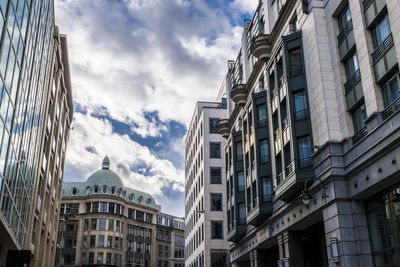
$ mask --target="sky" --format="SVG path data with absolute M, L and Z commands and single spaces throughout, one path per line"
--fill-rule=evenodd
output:
M 74 117 L 67 150 L 64 181 L 83 181 L 101 167 L 102 160 L 107 154 L 111 162 L 111 169 L 119 175 L 126 186 L 152 194 L 164 212 L 184 217 L 184 141 L 196 101 L 215 100 L 223 78 L 227 71 L 227 61 L 236 58 L 240 48 L 243 19 L 251 17 L 259 0 L 59 0 L 55 0 L 56 23 L 62 33 L 67 35 L 69 59 L 74 103 Z

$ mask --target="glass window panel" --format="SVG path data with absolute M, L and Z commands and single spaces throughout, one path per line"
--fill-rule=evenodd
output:
M 265 163 L 269 161 L 269 144 L 267 140 L 264 140 L 260 141 L 260 161 L 261 163 Z
M 106 219 L 104 218 L 100 218 L 99 221 L 99 230 L 105 230 L 106 228 Z
M 98 242 L 98 246 L 100 247 L 104 247 L 104 237 L 106 236 L 102 235 L 99 235 Z
M 222 211 L 222 194 L 211 194 L 211 211 Z
M 244 174 L 243 172 L 239 172 L 238 175 L 238 191 L 244 191 L 245 187 Z

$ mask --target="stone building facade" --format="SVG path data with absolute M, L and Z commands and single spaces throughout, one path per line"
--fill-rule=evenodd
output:
M 400 264 L 398 204 L 400 191 L 399 179 L 400 175 L 399 73 L 400 51 L 400 2 L 396 0 L 307 0 L 262 0 L 252 19 L 244 21 L 241 49 L 236 60 L 230 61 L 227 76 L 229 118 L 218 122 L 217 131 L 226 138 L 225 153 L 227 220 L 230 259 L 233 266 L 396 266 Z
M 102 164 L 102 168 L 94 173 L 84 182 L 64 182 L 61 206 L 61 220 L 59 226 L 57 252 L 55 266 L 103 266 L 144 267 L 157 266 L 157 241 L 157 217 L 161 208 L 149 194 L 126 187 L 119 176 L 110 169 L 110 161 L 106 156 Z M 171 231 L 174 235 L 178 233 L 183 236 L 184 230 L 180 224 Z M 183 220 L 174 219 L 178 222 Z M 174 245 L 170 249 L 174 249 Z
M 52 0 L 36 1 L 0 1 L 0 10 L 1 41 L 0 50 L 0 86 L 1 90 L 0 117 L 0 253 L 0 266 L 14 266 L 25 263 L 31 266 L 50 266 L 54 262 L 62 183 L 66 151 L 73 114 L 73 106 L 66 36 L 59 33 L 54 23 L 54 4 Z
M 226 186 L 224 176 L 224 168 L 222 168 L 224 160 L 224 153 L 221 153 L 225 143 L 223 138 L 217 133 L 216 128 L 217 120 L 228 117 L 225 92 L 225 84 L 223 84 L 216 102 L 197 102 L 186 138 L 185 143 L 185 219 L 186 226 L 185 239 L 185 266 L 226 266 L 229 261 L 225 211 L 226 207 L 225 198 Z
M 185 226 L 184 219 L 180 218 L 170 215 L 164 213 L 158 212 L 157 217 L 157 229 L 156 238 L 157 242 L 156 246 L 157 250 L 156 252 L 157 258 L 156 262 L 158 267 L 184 267 L 184 236 Z

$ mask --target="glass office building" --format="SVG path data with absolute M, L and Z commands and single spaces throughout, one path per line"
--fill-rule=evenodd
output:
M 48 187 L 46 193 L 49 199 L 41 198 L 38 204 L 40 182 L 52 180 L 53 175 L 46 166 L 54 163 L 56 168 L 63 170 L 65 149 L 72 113 L 72 102 L 67 55 L 62 55 L 66 44 L 65 37 L 60 35 L 54 23 L 54 3 L 50 0 L 39 1 L 31 0 L 8 1 L 0 0 L 0 9 L 1 43 L 0 50 L 0 182 L 1 186 L 0 197 L 0 265 L 4 264 L 8 251 L 12 249 L 29 251 L 34 254 L 34 238 L 28 238 L 36 233 L 32 228 L 37 228 L 33 221 L 34 214 L 41 217 L 43 210 L 58 209 L 60 195 L 58 188 Z M 52 152 L 45 151 L 47 144 L 56 143 L 60 142 L 60 149 Z M 57 224 L 45 223 L 44 228 L 54 232 Z M 54 243 L 50 234 L 50 247 Z M 50 118 L 54 112 L 56 119 Z M 47 137 L 49 131 L 54 134 Z M 34 209 L 33 203 L 37 204 Z M 52 155 L 47 159 L 48 154 Z

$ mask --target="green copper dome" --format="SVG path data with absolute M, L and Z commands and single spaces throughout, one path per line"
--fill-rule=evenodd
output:
M 91 175 L 89 177 L 85 182 L 63 182 L 63 187 L 62 198 L 69 198 L 93 196 L 111 196 L 121 198 L 128 202 L 147 207 L 159 210 L 159 207 L 152 196 L 146 193 L 124 186 L 121 178 L 114 172 L 109 169 L 110 165 L 110 161 L 107 156 L 103 159 L 102 168 Z
M 102 169 L 97 171 L 90 176 L 89 177 L 86 182 L 88 186 L 92 186 L 96 185 L 100 186 L 105 185 L 109 186 L 110 188 L 113 186 L 120 188 L 118 187 L 124 187 L 124 185 L 120 177 L 114 172 L 109 169 L 109 165 L 110 163 L 109 159 L 107 156 L 103 159 L 102 168 Z

